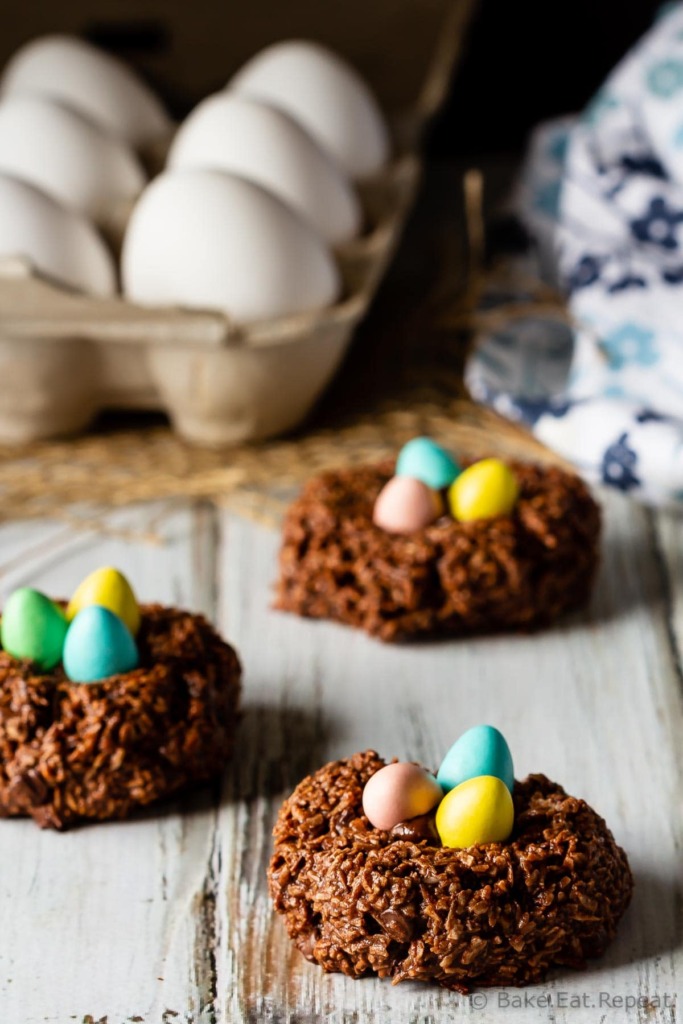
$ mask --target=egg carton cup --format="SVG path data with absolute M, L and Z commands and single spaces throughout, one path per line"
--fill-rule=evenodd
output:
M 39 274 L 29 262 L 18 257 L 0 261 L 0 442 L 19 444 L 83 431 L 99 411 L 107 409 L 165 410 L 178 434 L 190 442 L 217 446 L 286 433 L 304 420 L 334 376 L 391 260 L 417 191 L 422 165 L 416 149 L 425 125 L 444 97 L 464 28 L 477 0 L 455 0 L 418 103 L 392 124 L 396 159 L 382 172 L 359 186 L 367 232 L 335 251 L 344 286 L 341 301 L 324 309 L 240 325 L 223 312 L 138 306 L 122 297 L 102 298 L 77 294 Z M 100 226 L 115 251 L 119 249 L 130 208 L 109 210 Z M 163 147 L 147 159 L 158 166 L 163 158 Z

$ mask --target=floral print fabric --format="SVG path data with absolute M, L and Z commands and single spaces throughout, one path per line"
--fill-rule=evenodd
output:
M 565 292 L 574 328 L 528 315 L 478 340 L 465 376 L 473 396 L 530 425 L 541 439 L 574 461 L 583 474 L 655 505 L 683 503 L 683 3 L 670 4 L 650 31 L 614 71 L 582 117 L 561 119 L 536 130 L 515 199 L 515 209 L 532 242 L 518 263 Z

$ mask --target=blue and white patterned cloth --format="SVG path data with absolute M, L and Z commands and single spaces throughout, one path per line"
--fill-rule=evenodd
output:
M 612 485 L 648 503 L 683 506 L 683 3 L 668 4 L 651 30 L 619 64 L 584 114 L 544 125 L 535 132 L 513 206 L 533 241 L 530 250 L 517 262 L 517 269 L 536 275 L 566 293 L 574 329 L 557 321 L 530 316 L 510 321 L 504 328 L 479 339 L 467 367 L 466 380 L 473 396 L 507 415 L 530 424 L 539 438 L 576 464 L 585 477 Z M 487 295 L 487 305 L 509 300 L 510 294 Z

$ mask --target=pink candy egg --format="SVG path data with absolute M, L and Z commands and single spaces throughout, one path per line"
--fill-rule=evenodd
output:
M 399 823 L 427 813 L 435 807 L 443 797 L 443 791 L 433 775 L 414 764 L 398 762 L 387 765 L 371 777 L 364 787 L 362 800 L 364 813 L 374 827 L 384 830 L 389 830 Z
M 373 522 L 379 527 L 390 533 L 403 534 L 411 533 L 424 528 L 433 522 L 442 514 L 443 506 L 440 494 L 432 490 L 421 481 L 408 477 L 394 476 L 383 488 L 377 498 L 373 513 Z

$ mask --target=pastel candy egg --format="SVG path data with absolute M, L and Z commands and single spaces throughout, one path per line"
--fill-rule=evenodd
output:
M 447 793 L 439 805 L 436 814 L 436 826 L 443 846 L 450 848 L 466 848 L 478 844 L 502 842 L 510 836 L 514 822 L 514 808 L 510 791 L 501 780 L 493 776 L 481 776 L 469 779 Z
M 456 520 L 466 522 L 506 515 L 511 512 L 517 500 L 519 489 L 515 475 L 505 463 L 495 457 L 474 463 L 462 472 L 449 488 L 448 496 L 451 513 Z
M 75 591 L 67 608 L 67 619 L 72 620 L 84 608 L 91 605 L 98 605 L 108 609 L 122 620 L 134 636 L 140 627 L 140 613 L 134 593 L 126 577 L 116 569 L 109 567 L 103 567 L 96 570 L 84 579 Z
M 443 508 L 440 495 L 419 480 L 404 476 L 396 476 L 388 481 L 376 499 L 373 514 L 373 522 L 379 527 L 390 533 L 401 534 L 408 534 L 424 528 L 432 523 L 442 514 Z
M 448 487 L 459 475 L 460 469 L 449 453 L 428 437 L 417 437 L 408 442 L 401 450 L 397 460 L 395 472 L 397 476 L 407 476 L 420 480 L 429 487 L 436 490 Z
M 4 649 L 13 657 L 31 659 L 42 671 L 49 671 L 60 662 L 68 625 L 64 612 L 52 601 L 39 591 L 29 588 L 20 588 L 11 595 L 4 608 L 0 630 L 0 638 Z
M 477 725 L 464 732 L 447 752 L 436 775 L 444 791 L 448 792 L 469 779 L 479 776 L 493 776 L 499 778 L 512 793 L 514 785 L 514 772 L 512 756 L 508 745 L 502 733 L 491 725 Z
M 64 669 L 69 679 L 75 682 L 92 682 L 134 670 L 138 664 L 138 653 L 134 639 L 129 629 L 120 618 L 108 609 L 98 605 L 89 605 L 77 614 L 69 627 L 64 644 L 63 657 Z
M 427 813 L 437 805 L 443 796 L 442 790 L 433 775 L 415 764 L 398 762 L 387 765 L 381 769 L 370 778 L 364 787 L 362 800 L 364 813 L 375 828 L 389 830 L 399 823 Z

